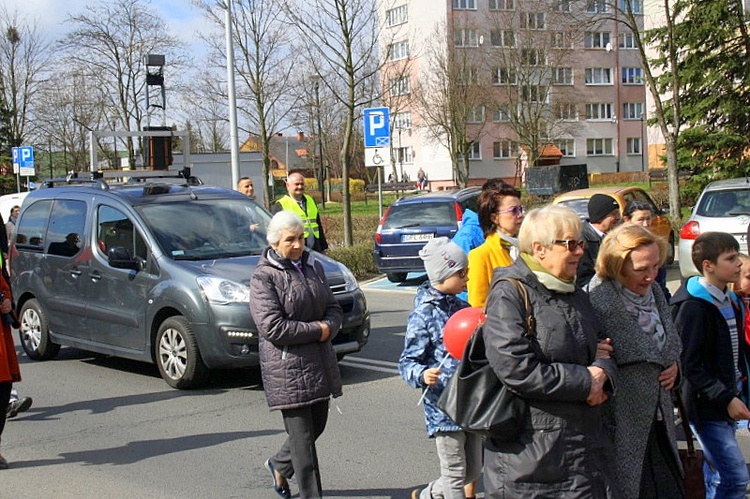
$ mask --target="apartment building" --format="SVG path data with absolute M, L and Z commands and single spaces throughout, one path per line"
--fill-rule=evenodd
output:
M 555 144 L 562 155 L 561 164 L 586 164 L 589 174 L 646 170 L 646 89 L 642 78 L 643 72 L 632 34 L 618 19 L 623 15 L 612 2 L 589 0 L 377 0 L 382 23 L 380 50 L 386 62 L 383 73 L 384 101 L 391 110 L 392 146 L 396 169 L 414 178 L 419 167 L 426 171 L 434 188 L 455 182 L 449 147 L 449 130 L 463 127 L 464 133 L 456 135 L 452 140 L 468 142 L 469 172 L 473 184 L 492 177 L 512 178 L 520 176 L 539 151 L 552 149 L 548 144 Z M 631 8 L 642 28 L 643 0 L 617 0 L 619 9 Z

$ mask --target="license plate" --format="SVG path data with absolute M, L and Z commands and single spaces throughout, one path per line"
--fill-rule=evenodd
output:
M 420 242 L 427 241 L 434 238 L 434 233 L 422 233 L 418 234 L 406 234 L 402 235 L 402 242 Z

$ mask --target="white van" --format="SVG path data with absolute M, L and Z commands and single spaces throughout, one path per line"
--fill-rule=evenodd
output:
M 10 215 L 11 208 L 14 206 L 21 206 L 24 200 L 29 193 L 30 192 L 21 192 L 19 193 L 14 193 L 0 196 L 0 214 L 4 223 L 7 223 Z

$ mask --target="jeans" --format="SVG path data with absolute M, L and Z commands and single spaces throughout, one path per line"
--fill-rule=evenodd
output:
M 744 457 L 739 447 L 735 434 L 737 426 L 737 422 L 704 420 L 700 422 L 700 432 L 695 425 L 691 423 L 691 427 L 696 434 L 703 450 L 705 459 L 703 468 L 707 499 L 745 499 L 746 490 L 750 479 Z
M 462 431 L 454 432 L 438 432 L 435 437 L 438 455 L 440 460 L 441 477 L 429 484 L 420 494 L 420 499 L 464 499 L 464 485 L 477 480 L 481 474 L 482 468 L 482 439 L 480 435 Z

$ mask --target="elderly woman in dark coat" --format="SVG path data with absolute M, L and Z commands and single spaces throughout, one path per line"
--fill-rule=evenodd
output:
M 336 357 L 331 341 L 340 329 L 342 318 L 342 311 L 327 282 L 322 265 L 316 261 L 313 253 L 306 251 L 302 220 L 294 213 L 282 211 L 274 216 L 268 226 L 267 240 L 270 245 L 265 251 L 251 279 L 251 311 L 259 333 L 259 349 L 262 377 L 268 405 L 273 410 L 281 410 L 288 436 L 280 450 L 264 464 L 273 477 L 273 487 L 279 496 L 286 498 L 291 497 L 288 481 L 295 473 L 301 498 L 322 497 L 322 490 L 315 443 L 326 427 L 330 396 L 339 397 L 343 391 Z
M 659 286 L 654 284 L 657 274 L 667 255 L 667 243 L 644 227 L 637 225 L 626 225 L 615 229 L 605 237 L 599 252 L 596 265 L 597 274 L 590 283 L 590 299 L 597 315 L 611 339 L 618 368 L 618 391 L 606 411 L 615 428 L 616 465 L 619 488 L 625 498 L 653 497 L 684 498 L 674 427 L 671 393 L 678 375 L 678 361 L 682 346 L 671 317 L 669 306 Z
M 520 438 L 510 441 L 490 438 L 485 441 L 485 489 L 487 498 L 602 498 L 615 496 L 612 442 L 604 427 L 601 405 L 606 401 L 615 381 L 616 367 L 610 356 L 611 351 L 585 293 L 575 285 L 577 265 L 582 254 L 581 221 L 573 210 L 557 205 L 532 210 L 526 217 L 518 234 L 520 256 L 513 264 L 496 270 L 495 277 L 511 277 L 520 281 L 527 290 L 536 322 L 536 347 L 523 335 L 525 309 L 519 293 L 512 283 L 504 281 L 494 286 L 488 298 L 488 312 L 484 330 L 487 357 L 498 378 L 510 388 L 528 400 L 529 414 Z

